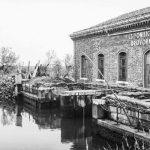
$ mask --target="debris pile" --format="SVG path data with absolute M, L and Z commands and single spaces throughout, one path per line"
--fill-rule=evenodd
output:
M 61 84 L 73 83 L 74 82 L 69 79 L 63 78 L 65 79 L 60 78 L 52 79 L 49 77 L 42 76 L 44 77 L 40 77 L 32 78 L 29 82 L 30 85 L 39 86 L 45 86 L 45 87 L 54 85 Z

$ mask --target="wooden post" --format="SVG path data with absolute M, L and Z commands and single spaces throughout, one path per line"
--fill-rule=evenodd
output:
M 38 87 L 36 87 L 37 96 L 38 98 Z
M 21 73 L 19 73 L 15 75 L 15 93 L 16 97 L 21 90 L 22 82 L 22 78 Z
M 65 107 L 66 105 L 66 99 L 68 102 L 68 96 L 60 96 L 60 105 L 61 107 Z
M 117 107 L 117 125 L 118 123 L 119 118 L 118 115 L 118 105 Z
M 41 109 L 41 103 L 39 103 L 39 109 Z
M 15 96 L 19 95 L 18 94 L 18 88 L 16 83 L 15 88 Z
M 28 93 L 30 93 L 30 84 L 28 87 Z
M 25 85 L 25 90 L 24 90 L 26 93 L 26 82 Z
M 140 125 L 139 116 L 139 108 L 138 111 L 138 121 L 137 125 L 138 131 L 138 133 L 140 129 Z

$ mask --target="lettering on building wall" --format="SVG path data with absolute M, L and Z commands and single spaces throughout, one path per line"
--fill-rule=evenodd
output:
M 127 38 L 131 40 L 131 46 L 141 46 L 150 44 L 150 31 L 146 31 L 142 32 L 139 32 L 126 35 L 129 37 Z

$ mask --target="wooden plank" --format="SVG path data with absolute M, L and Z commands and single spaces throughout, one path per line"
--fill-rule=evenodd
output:
M 95 92 L 100 92 L 100 90 L 75 90 L 71 91 L 65 91 L 62 93 L 61 94 L 62 96 L 66 96 L 79 95 L 94 95 L 97 93 Z
M 38 101 L 38 96 L 25 92 L 21 91 L 21 93 L 24 94 L 22 95 L 27 97 L 35 100 Z

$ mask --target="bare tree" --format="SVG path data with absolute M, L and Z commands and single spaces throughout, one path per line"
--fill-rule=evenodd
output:
M 47 72 L 48 64 L 46 65 L 42 65 L 42 64 L 38 67 L 37 74 L 35 75 L 40 76 L 47 76 Z
M 46 52 L 47 62 L 46 60 L 47 65 L 45 66 L 48 66 L 47 71 L 48 69 L 48 73 L 51 77 L 52 68 L 52 64 L 56 57 L 55 51 L 53 50 L 49 50 Z
M 7 73 L 9 73 L 15 68 L 16 62 L 18 59 L 18 58 L 15 53 L 16 52 L 13 52 L 11 48 L 6 47 L 2 47 L 0 50 L 0 63 L 1 63 L 4 74 Z
M 54 78 L 61 78 L 62 74 L 62 64 L 60 60 L 58 59 L 57 58 L 54 62 L 53 67 L 52 71 L 53 69 Z
M 53 50 L 48 50 L 46 53 L 47 60 L 47 64 L 51 65 L 53 61 L 56 57 L 55 51 Z
M 73 71 L 73 62 L 72 55 L 66 54 L 64 61 L 65 63 L 65 72 L 64 77 L 68 76 L 69 77 L 73 76 L 71 75 Z

